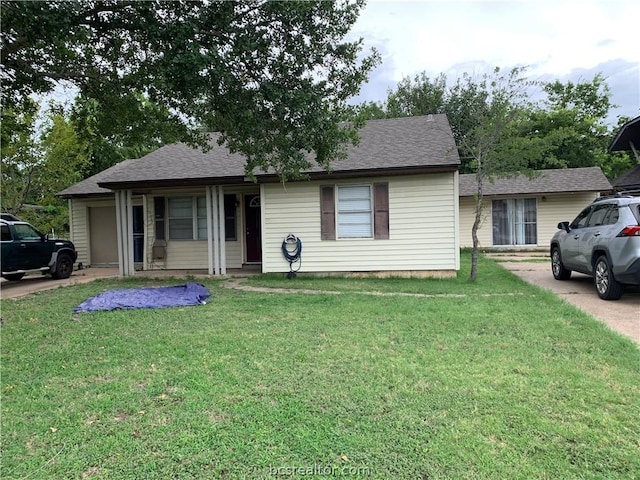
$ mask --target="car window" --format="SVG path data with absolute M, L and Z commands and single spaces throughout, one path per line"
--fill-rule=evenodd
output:
M 596 205 L 588 221 L 588 227 L 600 226 L 605 224 L 605 218 L 609 212 L 611 204 L 605 204 L 601 205 Z
M 603 222 L 603 225 L 612 225 L 617 223 L 619 218 L 619 208 L 617 205 L 613 205 L 611 209 L 608 212 Z
M 582 228 L 586 226 L 592 207 L 590 206 L 583 210 L 573 221 L 570 225 L 570 229 Z
M 35 228 L 30 225 L 26 224 L 14 224 L 15 232 L 16 230 L 16 235 L 19 240 L 41 240 L 41 235 Z
M 12 237 L 11 232 L 8 226 L 9 225 L 1 225 L 1 241 L 3 242 L 8 241 L 12 241 Z

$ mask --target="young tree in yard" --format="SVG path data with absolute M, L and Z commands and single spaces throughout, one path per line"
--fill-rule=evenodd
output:
M 83 103 L 102 112 L 97 135 L 108 140 L 130 127 L 145 124 L 162 139 L 179 139 L 205 148 L 206 138 L 201 125 L 220 131 L 229 148 L 247 156 L 246 171 L 272 169 L 284 177 L 295 177 L 310 164 L 304 152 L 314 152 L 317 163 L 328 168 L 331 161 L 345 155 L 346 143 L 357 141 L 357 125 L 341 126 L 349 98 L 355 95 L 379 59 L 376 53 L 361 57 L 362 41 L 344 40 L 364 4 L 362 0 L 339 2 L 314 1 L 286 2 L 257 0 L 196 2 L 185 0 L 144 2 L 115 0 L 83 0 L 36 2 L 2 0 L 1 18 L 2 102 L 5 107 L 16 108 L 27 95 L 50 93 L 59 83 L 75 87 Z M 158 106 L 153 115 L 146 116 L 145 101 Z
M 476 185 L 474 222 L 472 228 L 472 251 L 470 280 L 475 281 L 477 277 L 477 265 L 479 250 L 479 242 L 477 233 L 483 220 L 484 185 L 498 176 L 511 176 L 520 173 L 530 173 L 528 166 L 531 158 L 536 156 L 536 149 L 534 144 L 516 135 L 525 119 L 529 101 L 528 89 L 531 84 L 523 75 L 524 68 L 516 68 L 507 73 L 503 73 L 497 68 L 490 74 L 484 74 L 480 79 L 475 79 L 468 75 L 463 75 L 451 89 L 447 107 L 453 114 L 450 120 L 457 143 L 461 158 L 466 159 L 468 166 L 475 176 Z

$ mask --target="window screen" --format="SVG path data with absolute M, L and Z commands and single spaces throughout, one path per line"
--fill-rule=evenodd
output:
M 169 239 L 193 239 L 193 206 L 192 197 L 176 197 L 168 199 Z
M 338 196 L 337 201 L 338 209 L 338 237 L 343 238 L 370 238 L 373 236 L 372 221 L 372 209 L 371 188 L 368 184 L 363 186 L 338 186 Z

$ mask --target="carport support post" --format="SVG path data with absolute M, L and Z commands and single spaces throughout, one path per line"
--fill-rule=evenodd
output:
M 226 237 L 225 212 L 224 191 L 224 187 L 220 186 L 218 193 L 218 205 L 219 231 L 219 235 L 217 239 L 219 245 L 220 255 L 220 272 L 222 275 L 226 275 L 226 245 L 225 241 Z
M 219 241 L 219 224 L 217 212 L 218 211 L 217 192 L 217 187 L 213 186 L 211 189 L 211 215 L 213 228 L 212 237 L 213 254 L 215 275 L 220 275 L 220 266 L 219 249 L 217 244 Z
M 116 190 L 115 194 L 116 206 L 117 234 L 119 269 L 119 276 L 129 276 L 134 274 L 133 249 L 133 226 L 132 203 L 132 194 L 131 190 Z

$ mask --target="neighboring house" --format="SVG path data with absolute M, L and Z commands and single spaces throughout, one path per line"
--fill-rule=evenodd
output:
M 510 178 L 497 178 L 483 184 L 483 222 L 478 232 L 481 248 L 517 248 L 548 247 L 550 239 L 557 230 L 557 224 L 562 221 L 571 221 L 584 207 L 598 196 L 600 191 L 611 191 L 611 185 L 598 166 L 585 168 L 542 170 L 533 179 L 523 175 Z M 460 243 L 462 247 L 472 247 L 472 226 L 474 221 L 477 187 L 475 174 L 459 175 L 460 209 Z
M 627 122 L 622 126 L 609 148 L 609 152 L 618 151 L 632 151 L 637 163 L 637 165 L 611 182 L 615 191 L 635 195 L 640 195 L 640 116 L 638 116 Z
M 205 153 L 182 144 L 167 145 L 140 159 L 124 161 L 59 193 L 61 197 L 69 199 L 71 236 L 79 255 L 78 261 L 88 265 L 119 265 L 120 275 L 132 275 L 136 269 L 206 269 L 211 275 L 258 264 L 262 272 L 288 272 L 290 267 L 280 250 L 284 237 L 294 233 L 303 244 L 301 272 L 380 272 L 388 274 L 449 276 L 459 269 L 458 169 L 460 162 L 449 124 L 444 114 L 424 116 L 370 121 L 360 132 L 360 142 L 357 147 L 349 146 L 347 160 L 334 162 L 332 172 L 311 169 L 308 180 L 283 183 L 274 175 L 256 173 L 257 183 L 245 177 L 244 158 L 217 144 L 218 135 L 211 134 L 211 149 Z

